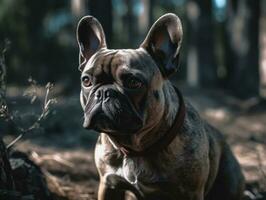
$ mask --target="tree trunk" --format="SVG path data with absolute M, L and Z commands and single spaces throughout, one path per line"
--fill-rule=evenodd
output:
M 259 95 L 259 37 L 259 32 L 260 0 L 253 1 L 251 0 L 230 0 L 228 6 L 228 16 L 226 28 L 226 37 L 225 41 L 227 42 L 227 47 L 225 53 L 226 53 L 227 75 L 228 73 L 227 82 L 227 87 L 232 90 L 234 94 L 242 98 L 246 98 Z
M 14 182 L 12 174 L 11 166 L 10 165 L 8 156 L 5 145 L 4 144 L 1 138 L 0 141 L 0 198 L 1 196 L 1 190 L 11 190 L 15 189 Z
M 188 73 L 187 71 L 188 79 L 188 83 L 193 86 L 201 85 L 202 86 L 213 86 L 217 84 L 217 72 L 214 55 L 214 42 L 213 31 L 212 8 L 212 1 L 210 0 L 205 1 L 195 0 L 189 0 L 187 4 L 187 15 L 189 44 L 188 45 Z
M 109 44 L 110 45 L 112 41 L 112 35 L 113 31 L 112 24 L 113 19 L 112 12 L 112 0 L 93 0 L 89 1 L 90 14 L 97 18 L 103 27 L 106 37 L 107 44 Z
M 259 33 L 260 37 L 259 44 L 261 45 L 260 50 L 260 95 L 264 98 L 266 98 L 266 1 L 262 1 L 261 4 L 261 12 L 260 25 L 260 29 Z
M 137 17 L 134 12 L 133 8 L 134 4 L 134 1 L 132 0 L 125 0 L 125 3 L 127 7 L 128 11 L 124 17 L 124 23 L 127 28 L 128 35 L 127 42 L 131 49 L 132 47 L 137 49 L 138 44 L 139 34 L 138 29 L 138 25 L 137 21 L 138 21 Z
M 86 14 L 88 4 L 87 6 L 85 0 L 71 0 L 71 12 L 74 16 L 79 17 L 80 17 Z
M 16 191 L 15 184 L 11 167 L 9 160 L 9 157 L 5 146 L 1 138 L 0 139 L 0 199 L 11 200 L 19 200 L 21 197 L 20 193 Z
M 149 29 L 152 25 L 154 22 L 154 5 L 157 3 L 156 0 L 149 0 L 149 14 L 148 12 L 149 19 L 149 23 L 147 28 Z

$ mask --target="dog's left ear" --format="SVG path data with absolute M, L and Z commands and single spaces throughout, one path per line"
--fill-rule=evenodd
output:
M 139 46 L 141 47 L 147 50 L 147 51 L 153 58 L 160 69 L 162 73 L 165 78 L 177 71 L 179 58 L 179 53 L 181 45 L 183 33 L 182 29 L 182 25 L 180 20 L 175 14 L 169 13 L 159 18 L 153 25 L 151 28 L 142 44 Z
M 84 68 L 86 63 L 98 50 L 102 48 L 106 48 L 106 44 L 105 35 L 102 27 L 99 21 L 95 18 L 91 16 L 84 16 L 79 22 L 77 28 L 76 34 L 79 47 L 79 69 L 82 71 Z

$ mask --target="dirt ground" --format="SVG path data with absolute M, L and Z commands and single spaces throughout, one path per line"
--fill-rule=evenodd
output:
M 26 136 L 15 145 L 14 149 L 22 151 L 28 154 L 32 160 L 40 166 L 46 176 L 47 182 L 51 191 L 56 195 L 58 199 L 77 200 L 89 200 L 96 199 L 98 177 L 93 158 L 93 149 L 97 136 L 96 132 L 84 130 L 82 126 L 83 117 L 79 102 L 79 93 L 62 97 L 57 95 L 57 103 L 54 107 L 52 113 L 39 130 Z M 186 98 L 197 108 L 201 116 L 223 132 L 237 157 L 241 165 L 246 178 L 247 188 L 245 192 L 246 199 L 266 199 L 266 129 L 266 103 L 256 98 L 245 101 L 241 101 L 227 94 L 223 91 L 193 89 L 186 87 L 180 87 Z M 22 116 L 22 121 L 29 121 L 32 112 L 40 112 L 35 105 L 30 105 L 20 91 L 21 90 L 11 89 L 8 94 L 11 110 L 17 110 L 21 113 L 30 113 Z M 16 133 L 9 131 L 4 137 L 4 141 L 8 143 L 15 137 Z

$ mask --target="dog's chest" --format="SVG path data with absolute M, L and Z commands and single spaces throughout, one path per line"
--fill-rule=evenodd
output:
M 166 173 L 162 170 L 156 169 L 159 167 L 154 163 L 152 163 L 144 158 L 140 157 L 128 158 L 124 157 L 122 164 L 117 171 L 117 174 L 124 177 L 126 180 L 133 184 L 137 184 L 139 182 L 150 183 L 154 183 L 164 181 L 168 178 Z
M 109 173 L 118 175 L 125 178 L 128 182 L 137 184 L 138 183 L 153 183 L 169 181 L 170 180 L 175 181 L 173 175 L 176 171 L 178 167 L 182 162 L 175 162 L 176 158 L 176 155 L 171 153 L 160 153 L 160 155 L 154 155 L 143 157 L 128 157 L 123 155 L 119 150 L 115 149 L 108 142 L 110 141 L 103 137 L 99 139 L 95 149 L 95 159 L 96 165 L 99 171 L 101 176 Z
M 159 162 L 158 163 L 158 158 L 148 158 L 148 159 L 144 157 L 128 157 L 123 155 L 117 156 L 116 154 L 112 154 L 114 155 L 105 157 L 104 158 L 106 166 L 104 171 L 106 171 L 103 173 L 113 173 L 125 178 L 126 180 L 132 184 L 145 183 L 154 183 L 163 182 L 170 179 L 170 175 L 173 171 L 173 168 L 169 167 L 169 165 Z

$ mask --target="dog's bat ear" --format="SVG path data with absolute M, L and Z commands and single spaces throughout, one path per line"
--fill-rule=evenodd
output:
M 165 78 L 177 71 L 178 67 L 179 57 L 179 53 L 181 45 L 183 33 L 182 29 L 182 25 L 180 19 L 175 14 L 169 13 L 162 16 L 154 23 L 140 47 L 144 48 L 152 57 L 155 61 L 157 65 L 160 69 Z
M 79 47 L 79 69 L 82 71 L 84 69 L 85 65 L 92 55 L 94 55 L 98 50 L 102 48 L 106 48 L 106 44 L 105 35 L 103 29 L 101 25 L 97 19 L 91 16 L 84 16 L 79 22 L 77 28 L 76 34 Z

